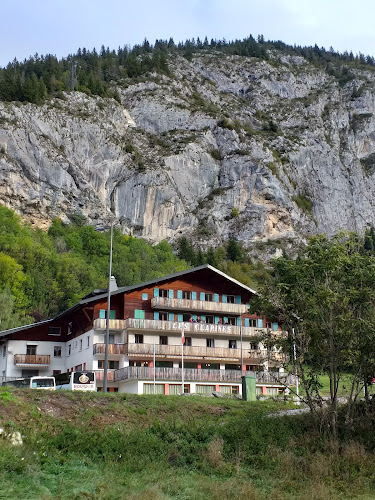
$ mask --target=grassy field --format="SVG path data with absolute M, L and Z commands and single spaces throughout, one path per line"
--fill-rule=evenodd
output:
M 375 499 L 375 437 L 372 431 L 375 421 L 375 411 L 369 410 L 364 419 L 359 408 L 355 431 L 350 440 L 344 437 L 345 427 L 341 428 L 340 441 L 334 442 L 314 428 L 309 415 L 270 418 L 265 415 L 290 406 L 282 402 L 247 403 L 237 400 L 206 398 L 201 397 L 112 395 L 20 390 L 0 388 L 0 424 L 7 432 L 20 431 L 25 442 L 22 446 L 12 447 L 7 440 L 0 439 L 0 499 L 76 500 L 81 499 L 103 500 L 134 499 L 158 500 L 177 499 L 201 500 L 212 499 L 355 499 Z

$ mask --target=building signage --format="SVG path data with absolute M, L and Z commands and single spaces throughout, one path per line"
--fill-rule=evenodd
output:
M 199 323 L 181 322 L 173 322 L 172 329 L 179 330 L 184 330 L 184 332 L 196 332 L 219 333 L 226 333 L 230 334 L 232 331 L 232 325 L 214 324 Z

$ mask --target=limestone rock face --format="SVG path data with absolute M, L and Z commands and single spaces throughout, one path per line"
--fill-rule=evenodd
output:
M 142 83 L 129 82 L 118 89 L 122 103 L 74 92 L 65 94 L 65 99 L 53 99 L 41 105 L 0 102 L 0 203 L 14 209 L 36 226 L 47 228 L 54 216 L 67 221 L 72 213 L 81 213 L 92 225 L 102 225 L 114 220 L 123 231 L 156 242 L 167 239 L 172 241 L 183 235 L 190 236 L 203 247 L 217 245 L 233 236 L 249 247 L 273 242 L 301 240 L 311 233 L 325 232 L 330 235 L 341 229 L 362 231 L 375 223 L 375 89 L 373 73 L 362 69 L 351 70 L 351 77 L 344 85 L 324 71 L 312 66 L 301 57 L 293 57 L 270 52 L 270 61 L 211 53 L 202 54 L 188 61 L 178 56 L 169 56 L 170 76 L 152 75 Z

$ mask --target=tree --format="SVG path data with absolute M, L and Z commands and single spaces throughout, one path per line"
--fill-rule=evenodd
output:
M 337 432 L 337 403 L 339 383 L 345 373 L 351 375 L 351 388 L 346 416 L 350 421 L 353 405 L 362 387 L 368 384 L 369 375 L 374 367 L 375 345 L 375 294 L 373 284 L 375 280 L 375 261 L 373 256 L 364 250 L 364 241 L 355 234 L 340 234 L 329 239 L 324 235 L 311 238 L 308 245 L 294 260 L 284 256 L 272 261 L 272 273 L 260 288 L 261 297 L 255 298 L 252 305 L 272 319 L 279 320 L 290 333 L 285 345 L 292 353 L 292 343 L 296 348 L 296 367 L 306 394 L 306 401 L 316 417 L 322 419 L 324 414 L 318 413 L 317 408 L 321 402 L 319 375 L 328 374 L 330 383 L 329 427 L 334 437 Z

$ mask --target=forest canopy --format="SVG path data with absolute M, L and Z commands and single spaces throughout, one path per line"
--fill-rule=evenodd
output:
M 63 98 L 63 91 L 78 90 L 90 95 L 98 95 L 102 97 L 110 97 L 121 100 L 115 86 L 129 79 L 135 79 L 152 72 L 169 74 L 168 57 L 174 54 L 180 54 L 190 61 L 196 53 L 209 52 L 268 60 L 270 51 L 278 51 L 284 54 L 303 57 L 309 62 L 323 68 L 342 85 L 354 78 L 349 67 L 365 65 L 371 68 L 375 63 L 374 58 L 368 55 L 336 52 L 331 48 L 328 50 L 323 47 L 313 46 L 306 47 L 288 45 L 280 41 L 265 40 L 261 34 L 256 40 L 252 35 L 242 40 L 231 41 L 211 39 L 190 39 L 176 44 L 172 38 L 168 40 L 158 40 L 152 45 L 145 39 L 143 43 L 133 47 L 125 46 L 116 50 L 111 50 L 102 46 L 99 52 L 95 49 L 78 48 L 77 52 L 59 60 L 53 54 L 41 55 L 36 54 L 21 63 L 15 59 L 4 68 L 0 68 L 0 100 L 28 102 L 40 104 L 47 98 L 53 96 Z

